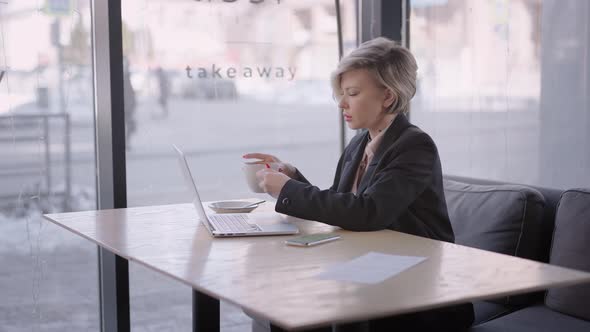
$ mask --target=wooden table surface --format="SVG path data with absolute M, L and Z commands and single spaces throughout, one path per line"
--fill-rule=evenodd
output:
M 284 245 L 284 240 L 293 236 L 274 236 L 227 238 L 213 238 L 197 220 L 194 207 L 188 204 L 53 214 L 44 216 L 49 220 L 127 259 L 169 276 L 207 295 L 233 303 L 285 329 L 303 329 L 335 323 L 358 321 L 477 300 L 485 299 L 590 281 L 590 273 L 578 271 L 387 230 L 376 232 L 350 232 L 316 222 L 287 218 L 298 225 L 302 234 L 338 232 L 342 239 L 313 247 L 297 247 Z M 317 279 L 316 275 L 332 265 L 348 261 L 369 252 L 377 252 L 395 255 L 426 256 L 427 260 L 378 284 L 370 285 L 348 282 Z M 262 213 L 273 208 L 272 203 L 266 203 L 252 213 Z

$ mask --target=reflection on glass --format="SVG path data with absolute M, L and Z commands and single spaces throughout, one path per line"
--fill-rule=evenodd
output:
M 4 273 L 0 273 L 0 311 L 3 317 L 0 329 L 10 331 L 74 330 L 78 331 L 99 330 L 96 246 L 42 219 L 42 213 L 95 209 L 95 179 L 90 22 L 89 1 L 68 1 L 59 3 L 55 1 L 3 0 L 0 4 L 0 184 L 0 264 Z

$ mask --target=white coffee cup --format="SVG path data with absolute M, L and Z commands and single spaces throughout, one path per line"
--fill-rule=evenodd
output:
M 251 190 L 256 193 L 263 193 L 264 191 L 259 185 L 259 181 L 256 174 L 260 169 L 266 168 L 266 164 L 254 163 L 244 163 L 241 170 L 245 173 L 246 181 L 250 189 Z M 278 163 L 267 163 L 273 170 L 278 170 Z

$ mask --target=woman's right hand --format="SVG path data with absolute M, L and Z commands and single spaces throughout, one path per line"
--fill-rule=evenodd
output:
M 275 156 L 269 154 L 259 153 L 248 153 L 242 156 L 245 159 L 260 159 L 255 162 L 259 164 L 276 163 L 278 166 L 278 171 L 292 178 L 296 175 L 296 168 L 292 165 L 288 163 L 283 163 L 280 159 Z

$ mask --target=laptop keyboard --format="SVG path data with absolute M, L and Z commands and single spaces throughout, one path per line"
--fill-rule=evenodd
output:
M 255 224 L 248 223 L 248 219 L 245 215 L 239 214 L 220 214 L 216 215 L 209 215 L 209 217 L 216 230 L 225 233 L 248 233 L 252 232 L 261 231 L 260 227 Z

